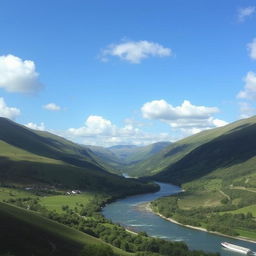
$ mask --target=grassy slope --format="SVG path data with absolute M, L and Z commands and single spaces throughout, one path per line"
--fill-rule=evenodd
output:
M 234 167 L 243 164 L 256 156 L 256 139 L 255 135 L 256 131 L 256 124 L 251 124 L 251 125 L 235 130 L 231 131 L 197 147 L 178 161 L 172 165 L 167 167 L 165 170 L 155 176 L 158 179 L 171 181 L 180 184 L 194 180 L 218 170 L 225 170 L 225 173 L 219 175 L 219 176 L 223 175 L 227 176 L 227 172 L 231 169 L 235 172 L 237 176 L 243 176 L 251 172 L 253 170 L 244 169 L 241 171 Z M 229 175 L 230 180 L 236 178 L 231 175 Z
M 146 160 L 131 166 L 129 174 L 133 176 L 141 176 L 154 175 L 158 173 L 163 171 L 173 165 L 194 150 L 198 147 L 215 139 L 225 134 L 238 130 L 242 129 L 246 126 L 256 124 L 256 117 L 252 117 L 252 118 L 240 120 L 223 127 L 213 129 L 201 132 L 201 133 L 188 137 L 172 144 Z
M 231 210 L 225 211 L 219 214 L 227 213 L 234 214 L 245 213 L 243 214 L 251 213 L 255 218 L 256 190 L 256 174 L 255 170 L 256 162 L 256 117 L 242 120 L 224 127 L 205 132 L 188 138 L 182 141 L 183 145 L 191 141 L 198 146 L 185 154 L 184 150 L 176 155 L 176 161 L 174 156 L 170 156 L 172 163 L 161 172 L 152 177 L 162 181 L 167 181 L 182 185 L 186 192 L 178 195 L 178 206 L 181 210 L 190 211 L 194 209 L 210 207 L 212 208 L 229 206 Z M 251 238 L 256 238 L 256 233 L 246 228 L 236 229 L 239 235 Z M 204 226 L 205 222 L 200 224 Z M 232 210 L 233 206 L 236 210 Z M 178 142 L 179 146 L 182 143 Z
M 127 180 L 121 177 L 109 173 L 104 170 L 101 165 L 96 162 L 91 151 L 81 146 L 64 139 L 58 136 L 45 132 L 40 132 L 29 129 L 4 118 L 0 118 L 0 181 L 3 182 L 27 185 L 33 183 L 41 184 L 56 185 L 68 188 L 78 188 L 86 190 L 100 191 L 122 196 L 122 195 L 150 190 L 150 186 L 145 186 L 141 182 L 134 180 Z
M 0 238 L 1 242 L 0 247 L 0 253 L 9 252 L 15 255 L 59 255 L 63 256 L 67 255 L 78 255 L 83 246 L 87 244 L 95 244 L 104 243 L 98 239 L 68 227 L 45 218 L 36 213 L 3 203 L 0 203 L 0 225 L 1 229 Z M 121 255 L 130 255 L 130 254 L 122 251 L 114 247 L 115 252 Z

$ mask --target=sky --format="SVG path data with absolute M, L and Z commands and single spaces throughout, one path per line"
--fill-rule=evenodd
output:
M 32 129 L 49 131 L 79 143 L 103 146 L 122 144 L 144 145 L 160 141 L 175 141 L 203 130 L 222 126 L 239 119 L 250 117 L 256 113 L 256 0 L 250 0 L 149 0 L 131 1 L 109 0 L 54 0 L 0 0 L 0 116 L 9 118 Z

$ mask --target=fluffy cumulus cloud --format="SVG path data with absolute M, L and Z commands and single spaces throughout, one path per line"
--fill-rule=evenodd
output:
M 238 11 L 238 19 L 241 23 L 242 22 L 247 18 L 251 16 L 255 13 L 256 9 L 255 6 L 248 6 L 250 7 L 240 8 Z
M 245 85 L 244 84 L 244 89 L 238 93 L 237 97 L 241 99 L 252 100 L 256 100 L 256 73 L 255 73 L 251 71 L 249 72 L 248 72 L 244 79 Z
M 252 42 L 247 45 L 249 53 L 249 56 L 254 60 L 256 60 L 256 38 L 254 38 Z
M 142 60 L 151 57 L 164 57 L 169 56 L 172 54 L 172 50 L 170 48 L 166 48 L 161 45 L 157 43 L 147 41 L 143 40 L 145 41 L 129 41 L 123 42 L 119 44 L 112 44 L 102 51 L 102 55 L 101 58 L 103 61 L 107 61 L 109 56 L 114 56 L 131 63 L 136 64 L 140 63 Z
M 43 106 L 43 108 L 47 110 L 53 111 L 57 111 L 61 110 L 61 107 L 54 103 L 49 103 Z
M 92 115 L 90 116 L 89 116 L 85 122 L 85 125 L 79 128 L 70 128 L 69 131 L 72 134 L 76 136 L 84 136 L 84 137 L 88 136 L 88 137 L 96 135 L 106 135 L 104 136 L 114 135 L 116 132 L 116 127 L 110 122 L 112 121 L 107 120 L 100 116 Z
M 106 119 L 101 116 L 91 115 L 86 120 L 82 127 L 68 129 L 65 134 L 66 137 L 75 141 L 79 141 L 81 143 L 93 145 L 109 146 L 119 144 L 132 144 L 143 145 L 153 143 L 159 141 L 169 141 L 172 139 L 170 135 L 166 133 L 155 134 L 147 133 L 143 131 L 132 123 L 131 122 L 127 123 L 122 127 L 118 127 L 111 122 L 111 121 Z
M 12 107 L 7 106 L 6 102 L 5 102 L 4 98 L 0 97 L 0 116 L 3 117 L 11 119 L 15 120 L 14 119 L 18 116 L 19 116 L 21 112 L 20 111 L 18 108 Z
M 219 112 L 219 109 L 215 107 L 198 106 L 192 105 L 187 99 L 179 106 L 173 106 L 164 100 L 155 100 L 144 104 L 141 109 L 142 114 L 144 118 L 152 120 L 159 120 L 168 124 L 175 129 L 179 129 L 183 132 L 189 134 L 193 134 L 201 131 L 207 129 L 215 127 L 219 127 L 227 124 L 227 122 L 213 117 L 213 114 Z
M 11 55 L 4 56 L 0 56 L 0 88 L 2 88 L 9 92 L 26 93 L 34 93 L 40 89 L 41 85 L 38 79 L 39 74 L 36 71 L 35 63 L 30 60 L 24 60 L 24 62 L 21 58 Z
M 32 123 L 34 122 L 30 122 L 25 125 L 25 126 L 31 129 L 45 131 L 46 130 L 45 125 L 42 121 L 40 124 Z

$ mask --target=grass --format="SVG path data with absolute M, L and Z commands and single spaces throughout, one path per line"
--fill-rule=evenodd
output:
M 246 238 L 250 238 L 256 240 L 256 232 L 248 231 L 240 229 L 236 229 L 236 230 L 239 234 L 241 236 Z
M 244 207 L 236 210 L 224 212 L 222 212 L 222 214 L 226 213 L 239 214 L 241 213 L 246 214 L 250 212 L 251 214 L 252 212 L 253 217 L 256 217 L 256 205 L 252 205 L 250 206 Z
M 220 201 L 225 197 L 218 192 L 220 191 L 209 191 L 211 192 L 205 191 L 196 191 L 196 192 L 189 194 L 185 193 L 179 197 L 178 204 L 179 208 L 184 209 L 190 209 L 200 207 L 214 207 L 222 204 L 221 203 Z
M 19 255 L 50 255 L 53 249 L 55 251 L 54 255 L 78 255 L 79 251 L 87 244 L 99 244 L 104 242 L 96 238 L 66 226 L 45 218 L 34 212 L 29 211 L 4 203 L 0 203 L 0 224 L 1 230 L 0 237 L 1 241 L 0 248 L 0 252 L 10 252 Z M 125 256 L 132 255 L 117 248 L 113 247 L 114 252 L 120 255 Z
M 94 198 L 94 195 L 93 194 L 88 192 L 89 193 L 83 193 L 78 195 L 74 195 L 70 196 L 64 195 L 51 196 L 43 197 L 39 201 L 41 205 L 52 211 L 53 210 L 54 210 L 59 213 L 63 212 L 62 207 L 62 206 L 67 205 L 70 207 L 68 208 L 73 208 L 75 207 L 80 208 L 79 204 L 80 205 L 81 204 L 85 205 Z
M 21 189 L 17 189 L 11 188 L 0 187 L 0 201 L 11 199 L 23 198 L 26 197 L 36 197 L 32 193 L 25 191 Z
M 49 158 L 31 153 L 31 152 L 16 147 L 9 144 L 5 142 L 0 140 L 0 153 L 1 157 L 4 157 L 13 161 L 18 161 L 22 160 L 34 162 L 41 162 L 45 163 L 58 164 L 62 163 L 61 161 Z
M 214 146 L 219 142 L 219 138 L 221 137 L 226 139 L 226 143 L 222 143 L 222 148 L 225 148 L 225 144 L 227 144 L 227 148 L 231 149 L 233 155 L 237 156 L 228 160 L 236 160 L 240 159 L 241 153 L 236 154 L 242 146 L 249 146 L 254 144 L 253 134 L 250 135 L 250 129 L 255 132 L 256 117 L 237 121 L 226 126 L 201 132 L 195 135 L 186 138 L 172 144 L 157 154 L 156 154 L 142 162 L 136 163 L 130 167 L 127 171 L 128 174 L 138 176 L 143 176 L 152 175 L 165 170 L 170 171 L 170 168 L 195 150 L 195 149 L 207 144 L 207 147 L 203 147 L 197 156 L 193 155 L 192 159 L 195 159 L 192 170 L 188 170 L 191 171 L 195 170 L 198 172 L 206 155 L 210 159 L 212 155 L 217 155 L 218 161 L 212 161 L 212 159 L 205 165 L 203 170 L 199 171 L 207 170 L 213 163 L 217 163 L 217 167 L 227 163 L 219 161 L 224 157 L 227 158 L 228 154 L 223 154 L 215 149 L 210 148 L 209 153 L 207 151 L 214 141 Z M 232 137 L 232 134 L 236 136 L 240 134 L 243 138 L 234 140 L 238 144 L 232 143 L 228 140 Z M 163 177 L 163 180 L 172 182 L 173 178 L 171 174 L 170 177 Z M 247 156 L 254 150 L 242 150 Z M 186 177 L 179 171 L 185 166 L 178 166 L 178 171 L 180 175 Z M 155 178 L 162 178 L 158 174 Z M 189 181 L 183 179 L 182 183 Z M 249 143 L 246 141 L 249 136 Z M 199 159 L 202 154 L 203 159 Z M 187 157 L 186 162 L 189 160 Z M 192 177 L 195 177 L 194 173 Z

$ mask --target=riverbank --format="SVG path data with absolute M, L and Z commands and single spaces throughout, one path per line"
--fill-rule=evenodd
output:
M 205 228 L 188 225 L 183 224 L 179 222 L 172 218 L 168 218 L 158 212 L 156 212 L 152 209 L 150 201 L 149 203 L 143 203 L 137 206 L 139 210 L 149 211 L 154 214 L 157 215 L 162 218 L 166 220 L 176 224 L 184 227 L 201 231 L 206 232 L 217 235 L 230 238 L 244 241 L 254 243 L 256 243 L 256 240 L 255 240 L 248 238 L 239 236 L 237 237 L 231 236 L 217 232 L 213 231 L 209 231 L 206 229 Z

